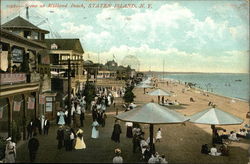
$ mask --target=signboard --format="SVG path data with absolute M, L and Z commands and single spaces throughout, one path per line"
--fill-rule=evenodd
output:
M 53 106 L 52 102 L 46 102 L 46 112 L 52 112 L 52 106 Z
M 21 105 L 21 101 L 14 101 L 14 111 L 20 111 Z
M 25 82 L 26 81 L 26 77 L 25 73 L 11 73 L 13 74 L 9 73 L 3 73 L 5 74 L 0 74 L 0 84 L 12 84 L 21 82 Z
M 46 97 L 46 101 L 53 101 L 53 98 L 51 97 Z
M 45 96 L 43 95 L 39 95 L 39 104 L 45 104 Z
M 53 97 L 46 97 L 46 109 L 45 107 L 46 112 L 52 112 L 53 102 Z
M 28 104 L 28 109 L 34 109 L 35 107 L 35 98 L 33 98 L 29 97 Z
M 12 60 L 13 62 L 22 63 L 23 61 L 23 50 L 22 49 L 14 48 L 11 53 L 12 55 Z

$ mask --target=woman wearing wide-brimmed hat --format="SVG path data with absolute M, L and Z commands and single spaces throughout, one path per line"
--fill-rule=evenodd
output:
M 123 158 L 121 156 L 121 151 L 118 147 L 116 150 L 115 148 L 115 157 L 113 158 L 113 162 L 114 164 L 123 163 Z
M 11 136 L 10 138 L 9 136 L 6 140 L 7 142 L 5 152 L 5 163 L 15 163 L 16 151 L 16 144 L 10 140 L 12 140 Z

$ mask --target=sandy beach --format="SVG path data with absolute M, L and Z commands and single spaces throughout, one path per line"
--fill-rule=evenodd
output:
M 160 154 L 165 153 L 170 163 L 247 163 L 248 161 L 247 150 L 249 146 L 250 140 L 242 139 L 238 142 L 233 142 L 229 145 L 230 149 L 230 157 L 212 157 L 208 155 L 204 155 L 200 153 L 201 145 L 206 143 L 211 146 L 212 135 L 212 131 L 210 125 L 195 124 L 187 122 L 185 125 L 159 125 L 155 126 L 154 131 L 154 135 L 158 127 L 162 127 L 163 139 L 161 143 L 156 143 L 156 149 Z M 159 83 L 157 87 L 173 93 L 172 97 L 165 97 L 165 100 L 168 99 L 172 101 L 176 100 L 182 105 L 178 108 L 172 109 L 185 115 L 188 116 L 201 111 L 205 109 L 209 108 L 208 103 L 211 100 L 216 106 L 218 108 L 241 118 L 245 121 L 240 125 L 236 125 L 218 126 L 227 130 L 228 134 L 231 130 L 235 130 L 238 132 L 245 124 L 249 123 L 249 119 L 246 119 L 246 114 L 249 110 L 249 106 L 248 102 L 237 100 L 232 101 L 232 99 L 226 97 L 208 93 L 208 96 L 205 95 L 197 89 L 190 89 L 182 94 L 182 90 L 185 86 L 176 82 L 168 83 Z M 143 93 L 143 89 L 133 89 L 136 96 L 135 103 L 141 105 L 149 102 L 153 99 L 157 104 L 157 96 L 151 96 Z M 148 136 L 148 125 L 144 125 L 145 131 Z M 190 97 L 194 98 L 195 102 L 190 102 Z M 155 89 L 146 89 L 147 92 L 153 91 Z

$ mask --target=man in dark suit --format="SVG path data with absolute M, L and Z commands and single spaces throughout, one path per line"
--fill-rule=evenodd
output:
M 33 120 L 32 118 L 31 120 L 27 126 L 27 130 L 28 136 L 27 137 L 28 139 L 32 137 L 34 129 L 34 125 Z
M 30 158 L 30 162 L 33 163 L 36 157 L 36 154 L 39 147 L 39 142 L 37 138 L 36 137 L 36 133 L 34 133 L 33 138 L 30 139 L 28 143 L 29 154 Z
M 48 119 L 46 118 L 45 117 L 44 124 L 44 136 L 46 134 L 47 136 L 49 131 L 50 125 L 50 123 Z

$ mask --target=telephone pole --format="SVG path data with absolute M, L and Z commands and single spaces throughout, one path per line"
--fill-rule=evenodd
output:
M 70 126 L 71 122 L 71 61 L 69 57 L 68 62 L 68 123 Z

